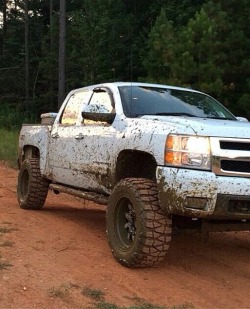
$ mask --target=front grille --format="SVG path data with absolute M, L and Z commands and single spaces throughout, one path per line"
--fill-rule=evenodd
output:
M 210 139 L 212 155 L 213 156 L 212 160 L 213 164 L 212 166 L 212 170 L 215 175 L 218 175 L 230 177 L 243 177 L 250 178 L 250 138 L 227 138 L 211 137 Z
M 250 201 L 240 200 L 230 200 L 229 202 L 228 211 L 232 213 L 250 214 Z
M 220 142 L 220 147 L 221 149 L 234 150 L 246 151 L 250 151 L 250 143 L 241 142 L 221 141 Z
M 236 172 L 246 173 L 250 173 L 250 162 L 245 161 L 241 161 L 225 160 L 221 160 L 221 169 L 225 171 Z

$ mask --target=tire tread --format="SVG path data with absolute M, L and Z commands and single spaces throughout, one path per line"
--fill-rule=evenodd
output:
M 25 160 L 22 165 L 19 173 L 17 190 L 18 200 L 20 207 L 24 209 L 35 210 L 41 209 L 45 202 L 47 196 L 49 185 L 49 181 L 42 177 L 40 170 L 39 158 L 30 158 Z M 27 170 L 30 178 L 28 191 L 27 195 L 23 199 L 22 194 L 21 186 L 22 184 L 22 173 Z
M 156 267 L 166 256 L 171 238 L 172 225 L 171 220 L 166 213 L 162 211 L 159 202 L 157 187 L 155 182 L 149 179 L 139 178 L 127 178 L 120 181 L 115 187 L 113 192 L 115 192 L 121 188 L 126 188 L 133 193 L 137 203 L 141 205 L 139 219 L 143 224 L 144 228 L 139 237 L 139 244 L 136 248 L 131 258 L 127 260 L 119 259 L 118 254 L 116 254 L 115 249 L 111 247 L 113 253 L 120 263 L 129 267 Z M 109 234 L 107 229 L 108 240 L 110 244 Z M 110 198 L 112 201 L 112 193 Z

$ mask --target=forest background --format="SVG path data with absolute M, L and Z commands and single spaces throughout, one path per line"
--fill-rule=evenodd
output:
M 124 81 L 142 81 L 189 87 L 206 92 L 217 99 L 238 116 L 250 117 L 250 52 L 250 9 L 248 0 L 207 1 L 197 0 L 177 0 L 173 1 L 161 0 L 148 1 L 142 0 L 26 0 L 0 0 L 0 126 L 9 129 L 19 128 L 22 122 L 39 121 L 40 113 L 56 111 L 62 102 L 58 97 L 60 13 L 60 4 L 66 4 L 65 63 L 65 94 L 73 89 L 87 85 L 103 82 Z

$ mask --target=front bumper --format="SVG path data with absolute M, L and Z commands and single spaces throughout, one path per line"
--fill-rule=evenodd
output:
M 160 205 L 167 213 L 199 218 L 223 219 L 238 220 L 250 220 L 250 178 L 218 176 L 211 172 L 202 171 L 158 166 L 156 173 L 157 183 L 159 195 Z

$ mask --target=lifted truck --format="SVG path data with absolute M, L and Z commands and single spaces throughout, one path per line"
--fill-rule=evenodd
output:
M 18 202 L 22 209 L 42 209 L 49 189 L 57 193 L 63 192 L 107 205 L 106 218 L 106 228 L 108 240 L 114 256 L 122 264 L 129 267 L 142 267 L 157 266 L 166 256 L 169 246 L 173 227 L 183 227 L 194 218 L 206 231 L 249 230 L 250 224 L 250 124 L 237 118 L 213 98 L 203 93 L 189 89 L 155 84 L 118 82 L 95 85 L 71 91 L 66 98 L 58 114 L 51 113 L 42 115 L 42 123 L 38 125 L 22 125 L 19 141 L 19 151 Z

